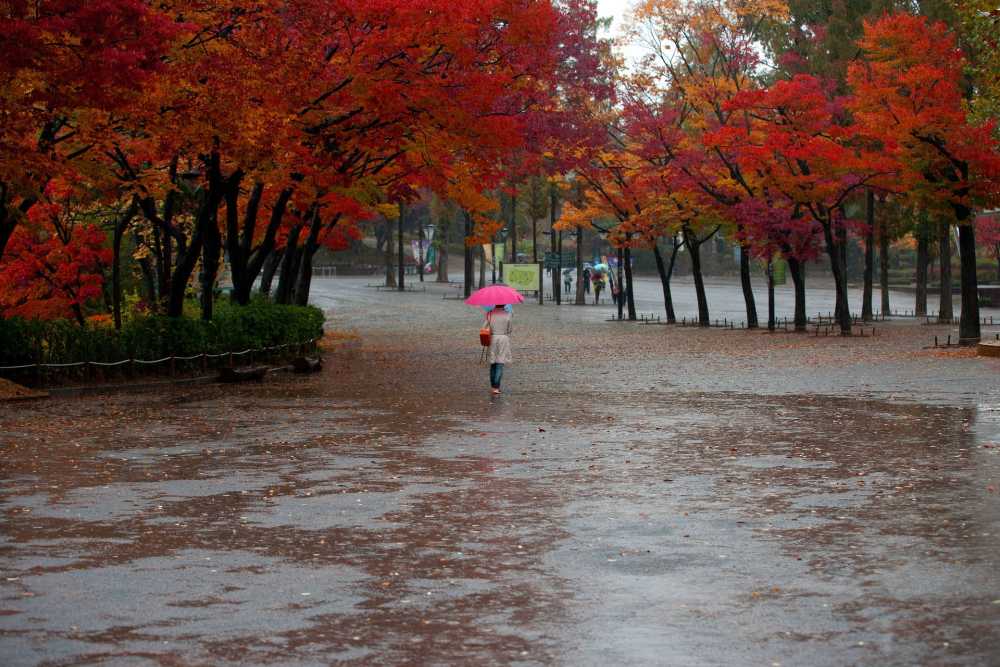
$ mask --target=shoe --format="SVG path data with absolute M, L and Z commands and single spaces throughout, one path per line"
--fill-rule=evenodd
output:
M 497 395 L 501 393 L 500 389 L 496 388 L 492 388 L 491 391 L 492 394 Z

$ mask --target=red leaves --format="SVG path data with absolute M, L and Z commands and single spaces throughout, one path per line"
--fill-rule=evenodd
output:
M 7 317 L 17 316 L 43 319 L 74 318 L 82 322 L 85 304 L 101 297 L 104 280 L 103 269 L 111 262 L 111 251 L 105 247 L 106 237 L 100 229 L 89 224 L 76 229 L 72 238 L 65 242 L 56 234 L 42 230 L 36 231 L 20 228 L 14 233 L 0 266 L 0 273 L 5 278 L 0 283 L 0 315 Z
M 951 33 L 943 23 L 930 23 L 925 17 L 894 14 L 865 25 L 865 34 L 859 44 L 865 57 L 849 67 L 848 80 L 855 93 L 850 106 L 858 122 L 898 160 L 903 178 L 900 189 L 920 197 L 928 204 L 961 210 L 997 202 L 1000 195 L 1000 162 L 991 124 L 977 125 L 969 119 L 962 91 L 962 78 L 965 61 Z M 968 214 L 966 209 L 959 218 L 964 219 Z

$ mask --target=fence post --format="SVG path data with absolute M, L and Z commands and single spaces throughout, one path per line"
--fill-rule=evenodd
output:
M 175 377 L 176 373 L 176 357 L 171 356 L 169 360 L 170 364 L 170 372 L 171 378 Z
M 201 357 L 201 370 L 204 374 L 207 370 L 207 354 L 202 352 Z
M 41 363 L 37 363 L 35 368 L 36 372 L 36 385 L 40 387 L 44 386 L 43 384 L 43 380 L 42 367 Z

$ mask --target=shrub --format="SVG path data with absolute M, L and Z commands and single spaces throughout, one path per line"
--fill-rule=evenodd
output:
M 209 322 L 190 318 L 171 318 L 155 315 L 139 315 L 129 319 L 120 332 L 102 323 L 80 326 L 68 320 L 25 320 L 20 318 L 0 319 L 0 366 L 42 363 L 72 363 L 80 361 L 112 362 L 130 358 L 152 360 L 170 356 L 191 356 L 203 353 L 217 353 L 269 347 L 283 344 L 304 342 L 321 336 L 324 317 L 318 308 L 275 304 L 257 300 L 246 307 L 220 303 L 213 320 Z

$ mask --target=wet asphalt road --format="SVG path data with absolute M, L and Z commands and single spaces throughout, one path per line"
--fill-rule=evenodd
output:
M 949 327 L 888 323 L 878 338 L 850 339 L 607 323 L 608 309 L 524 305 L 516 309 L 515 362 L 506 371 L 504 396 L 490 398 L 475 339 L 477 316 L 435 286 L 416 294 L 379 294 L 360 279 L 318 280 L 315 301 L 331 311 L 330 330 L 357 332 L 362 338 L 328 355 L 324 373 L 307 379 L 278 374 L 253 387 L 185 386 L 160 394 L 134 392 L 0 406 L 0 513 L 0 665 L 478 664 L 653 665 L 1000 665 L 1000 362 L 922 349 Z M 741 301 L 732 286 L 718 285 L 710 295 L 720 307 Z

